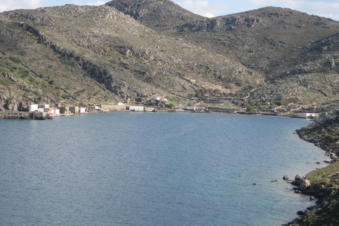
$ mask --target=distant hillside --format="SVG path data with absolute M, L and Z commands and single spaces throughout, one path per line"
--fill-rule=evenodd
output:
M 236 59 L 246 66 L 265 75 L 267 81 L 256 88 L 241 90 L 234 99 L 235 103 L 255 107 L 262 110 L 275 110 L 279 111 L 300 110 L 307 108 L 321 107 L 332 108 L 338 105 L 338 45 L 339 22 L 316 16 L 312 16 L 304 13 L 289 9 L 273 7 L 268 7 L 260 9 L 221 17 L 194 19 L 180 25 L 175 24 L 171 27 L 166 24 L 167 30 L 154 28 L 163 33 L 182 38 L 201 46 L 209 51 Z M 146 26 L 153 26 L 142 20 L 138 20 Z M 141 4 L 142 0 L 134 0 L 133 4 Z M 180 10 L 176 10 L 177 14 L 180 14 Z
M 159 96 L 168 99 L 167 104 L 185 106 L 200 106 L 224 108 L 246 108 L 250 111 L 290 112 L 297 111 L 317 111 L 336 108 L 339 104 L 338 80 L 339 76 L 338 64 L 339 22 L 306 14 L 288 9 L 270 7 L 238 14 L 208 19 L 194 14 L 167 0 L 114 0 L 102 6 L 80 6 L 70 5 L 32 10 L 18 10 L 0 13 L 0 110 L 25 110 L 29 103 L 47 102 L 52 103 L 91 104 L 126 102 L 149 105 L 157 104 L 153 100 Z
M 244 87 L 250 85 L 254 87 L 263 82 L 263 78 L 261 74 L 247 68 L 240 63 L 228 57 L 210 52 L 200 47 L 180 39 L 160 34 L 140 24 L 133 19 L 108 6 L 83 6 L 68 5 L 61 7 L 45 8 L 34 10 L 18 10 L 0 14 L 0 23 L 2 27 L 0 35 L 0 48 L 1 56 L 0 60 L 1 80 L 3 87 L 0 92 L 0 100 L 7 106 L 7 102 L 17 104 L 19 100 L 26 103 L 35 101 L 66 102 L 113 102 L 118 100 L 145 103 L 156 96 L 164 96 L 176 103 L 194 104 L 200 100 L 199 95 L 207 93 L 212 96 L 223 96 L 240 90 Z

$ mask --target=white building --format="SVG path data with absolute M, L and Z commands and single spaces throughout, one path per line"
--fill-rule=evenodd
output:
M 39 108 L 37 104 L 33 104 L 29 106 L 29 112 L 31 112 L 38 111 L 38 107 Z
M 60 115 L 60 109 L 59 108 L 55 108 L 54 111 L 55 116 L 56 115 Z
M 131 111 L 141 112 L 145 111 L 145 110 L 144 106 L 130 106 L 129 109 Z
M 86 108 L 84 107 L 80 107 L 79 112 L 82 113 L 86 113 Z
M 294 115 L 297 117 L 309 119 L 314 119 L 320 116 L 319 115 L 318 113 L 298 113 Z
M 51 108 L 48 113 L 52 115 L 60 115 L 60 109 L 56 107 L 57 108 Z
M 119 101 L 118 106 L 124 106 L 125 104 L 121 102 L 120 103 Z

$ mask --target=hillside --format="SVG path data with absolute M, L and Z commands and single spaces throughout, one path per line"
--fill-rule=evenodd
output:
M 167 0 L 130 0 L 126 1 L 114 0 L 102 6 L 82 6 L 70 5 L 32 10 L 18 10 L 0 13 L 0 110 L 22 110 L 27 108 L 28 103 L 39 102 L 85 104 L 117 103 L 118 101 L 150 105 L 154 104 L 155 97 L 165 97 L 171 105 L 190 106 L 197 105 L 209 107 L 232 108 L 242 107 L 254 111 L 277 112 L 284 113 L 300 111 L 321 111 L 338 107 L 339 22 L 287 9 L 270 7 L 242 13 L 208 19 L 194 14 Z
M 221 17 L 195 19 L 180 25 L 175 24 L 166 30 L 154 28 L 161 32 L 184 39 L 201 46 L 211 52 L 226 56 L 231 56 L 246 66 L 265 75 L 266 82 L 255 88 L 245 89 L 238 92 L 233 100 L 234 104 L 238 105 L 251 106 L 261 111 L 275 111 L 279 112 L 312 110 L 333 109 L 338 105 L 338 79 L 339 75 L 338 68 L 338 42 L 339 22 L 324 18 L 310 15 L 290 9 L 273 7 L 268 7 L 260 9 Z M 152 27 L 152 24 L 139 20 L 144 25 Z M 141 4 L 141 0 L 134 0 L 133 4 Z M 180 10 L 176 10 L 177 14 L 180 14 Z M 112 2 L 119 2 L 119 0 L 113 0 Z M 120 7 L 119 10 L 126 11 Z M 115 4 L 107 3 L 114 6 Z
M 106 102 L 118 100 L 144 103 L 155 96 L 164 96 L 176 102 L 193 103 L 200 101 L 197 94 L 206 89 L 212 95 L 222 96 L 239 90 L 248 85 L 255 86 L 263 82 L 263 76 L 247 68 L 240 63 L 225 56 L 213 53 L 179 38 L 170 37 L 158 33 L 140 24 L 133 19 L 108 6 L 83 6 L 67 5 L 62 7 L 44 8 L 33 10 L 20 10 L 2 13 L 0 19 L 3 28 L 0 34 L 2 41 L 0 47 L 1 55 L 0 66 L 4 88 L 1 99 L 3 103 L 13 99 L 22 99 L 27 102 L 37 99 L 45 100 L 49 99 L 53 102 Z M 19 90 L 30 90 L 26 94 Z M 13 80 L 6 77 L 15 77 Z
M 288 110 L 295 109 L 305 110 L 308 108 L 315 108 L 319 111 L 323 111 L 327 109 L 336 109 L 339 105 L 339 33 L 330 36 L 312 43 L 302 48 L 298 54 L 294 57 L 287 58 L 280 64 L 276 66 L 275 70 L 276 76 L 272 75 L 272 78 L 268 80 L 265 84 L 252 91 L 248 100 L 260 109 L 265 110 L 276 108 L 281 110 L 288 109 Z

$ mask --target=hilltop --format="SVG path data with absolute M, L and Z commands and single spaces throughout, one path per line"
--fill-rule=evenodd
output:
M 203 17 L 195 14 L 189 11 L 184 9 L 178 5 L 171 1 L 167 0 L 114 0 L 106 3 L 107 6 L 111 6 L 141 22 L 143 24 L 150 28 L 158 30 L 165 31 L 179 25 L 193 21 L 203 19 Z

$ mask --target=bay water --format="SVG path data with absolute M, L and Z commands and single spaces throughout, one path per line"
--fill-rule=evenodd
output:
M 73 225 L 174 225 L 280 225 L 296 218 L 296 212 L 313 204 L 307 197 L 293 193 L 291 186 L 280 178 L 287 173 L 291 178 L 298 174 L 303 174 L 324 164 L 316 165 L 317 160 L 321 162 L 326 158 L 324 152 L 313 145 L 302 140 L 295 134 L 295 130 L 311 123 L 305 120 L 281 117 L 217 114 L 166 113 L 134 113 L 116 112 L 104 114 L 91 114 L 82 116 L 62 117 L 47 121 L 0 120 L 0 225 Z

